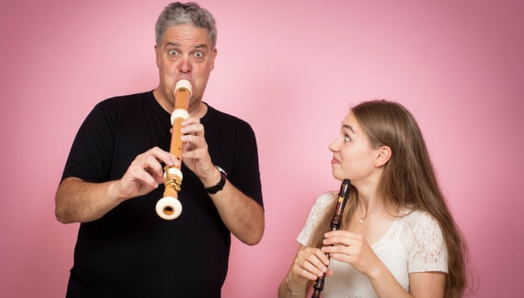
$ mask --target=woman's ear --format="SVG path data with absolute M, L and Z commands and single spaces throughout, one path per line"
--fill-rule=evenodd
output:
M 386 146 L 383 146 L 378 149 L 378 154 L 376 158 L 376 163 L 375 163 L 377 167 L 381 167 L 387 164 L 387 163 L 391 157 L 392 153 L 390 147 Z

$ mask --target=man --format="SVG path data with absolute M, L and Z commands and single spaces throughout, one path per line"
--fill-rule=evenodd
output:
M 81 222 L 66 297 L 220 297 L 220 292 L 227 272 L 230 247 L 230 232 L 247 245 L 255 245 L 261 240 L 264 229 L 264 217 L 256 142 L 254 133 L 249 124 L 237 118 L 218 111 L 202 101 L 205 88 L 217 54 L 215 21 L 211 13 L 194 3 L 183 4 L 176 2 L 167 6 L 159 17 L 156 26 L 156 61 L 159 71 L 159 85 L 154 91 L 108 99 L 98 104 L 84 121 L 74 141 L 56 196 L 56 218 L 63 223 Z M 189 118 L 184 121 L 182 131 L 185 146 L 182 156 L 183 181 L 179 199 L 183 206 L 183 213 L 175 220 L 163 220 L 155 213 L 155 205 L 163 195 L 163 165 L 181 165 L 169 152 L 171 133 L 170 114 L 175 106 L 174 87 L 180 79 L 187 79 L 192 84 L 192 95 L 188 109 Z

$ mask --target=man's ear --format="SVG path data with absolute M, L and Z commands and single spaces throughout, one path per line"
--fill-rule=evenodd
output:
M 392 152 L 389 146 L 383 146 L 379 148 L 377 152 L 378 152 L 376 159 L 376 166 L 379 167 L 385 166 L 390 159 L 392 155 Z
M 214 68 L 214 62 L 216 57 L 218 53 L 217 49 L 215 47 L 212 52 L 212 58 L 211 56 L 212 61 L 211 59 L 210 71 L 212 71 Z
M 157 44 L 155 44 L 154 49 L 155 49 L 156 65 L 159 66 L 160 56 L 159 58 L 160 52 L 160 50 Z

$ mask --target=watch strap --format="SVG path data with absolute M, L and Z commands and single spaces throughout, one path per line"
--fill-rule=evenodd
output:
M 206 188 L 205 189 L 208 193 L 209 194 L 215 194 L 223 189 L 224 186 L 226 182 L 227 173 L 221 168 L 217 166 L 216 166 L 220 173 L 221 177 L 219 181 L 216 185 Z

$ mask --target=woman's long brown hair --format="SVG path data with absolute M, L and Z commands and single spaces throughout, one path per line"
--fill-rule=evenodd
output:
M 446 204 L 445 199 L 438 184 L 432 164 L 422 134 L 414 117 L 408 110 L 398 103 L 382 100 L 375 100 L 362 103 L 352 108 L 353 115 L 366 133 L 373 148 L 387 146 L 391 148 L 392 156 L 385 166 L 384 170 L 378 189 L 378 197 L 384 200 L 383 204 L 396 210 L 408 209 L 425 211 L 432 215 L 439 224 L 447 247 L 448 255 L 448 272 L 446 279 L 444 297 L 451 298 L 461 297 L 467 285 L 466 270 L 466 264 L 467 250 L 465 242 Z M 311 238 L 310 245 L 316 247 L 321 247 L 324 233 L 328 230 L 331 213 L 326 211 Z M 358 205 L 358 197 L 356 189 L 352 187 L 346 207 L 342 229 L 348 225 Z

